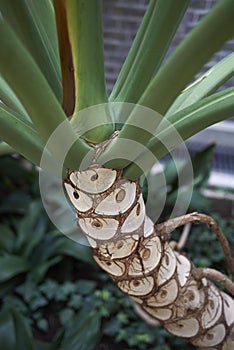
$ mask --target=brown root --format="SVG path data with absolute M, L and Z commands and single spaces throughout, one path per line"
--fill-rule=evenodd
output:
M 166 235 L 174 230 L 178 227 L 185 225 L 189 223 L 205 223 L 216 235 L 223 249 L 227 262 L 228 266 L 233 277 L 234 277 L 234 260 L 232 256 L 230 246 L 228 241 L 224 234 L 219 227 L 216 221 L 211 217 L 205 214 L 195 212 L 183 216 L 172 219 L 157 225 L 156 228 L 157 232 L 161 235 Z M 179 243 L 177 244 L 176 249 L 181 249 L 186 241 L 188 235 L 186 232 L 186 237 L 182 237 Z

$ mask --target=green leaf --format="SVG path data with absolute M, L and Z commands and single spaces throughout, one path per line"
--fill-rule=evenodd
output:
M 2 201 L 2 204 L 0 201 L 0 213 L 3 214 L 25 214 L 28 208 L 29 203 L 30 199 L 29 195 L 22 191 L 15 191 L 7 195 L 7 201 L 6 199 Z
M 58 290 L 59 286 L 56 280 L 46 279 L 44 283 L 39 287 L 41 293 L 42 292 L 46 297 L 46 298 L 50 300 L 54 298 Z
M 79 312 L 74 318 L 73 323 L 74 326 L 66 329 L 65 335 L 60 346 L 60 350 L 71 350 L 75 349 L 84 350 L 95 350 L 101 336 L 100 331 L 100 315 L 95 312 L 88 312 L 84 309 Z
M 41 318 L 43 319 L 39 319 L 37 322 L 37 327 L 41 330 L 45 332 L 48 332 L 49 327 L 48 322 L 45 318 Z
M 60 345 L 64 336 L 64 328 L 63 328 L 57 333 L 55 341 L 48 343 L 45 342 L 35 341 L 36 350 L 61 350 Z
M 151 132 L 148 132 L 142 128 L 137 126 L 142 118 L 137 112 L 137 108 L 130 114 L 119 134 L 108 148 L 99 159 L 103 165 L 105 158 L 114 159 L 113 161 L 106 162 L 104 166 L 111 167 L 124 168 L 130 164 L 130 160 L 121 158 L 115 160 L 115 154 L 121 146 L 121 138 L 129 139 L 148 147 L 147 144 L 152 137 L 159 121 L 159 116 L 164 115 L 169 108 L 172 102 L 186 85 L 202 67 L 206 62 L 223 44 L 226 40 L 234 34 L 233 24 L 234 16 L 234 2 L 231 0 L 224 0 L 218 2 L 214 7 L 190 32 L 170 56 L 166 62 L 159 71 L 152 79 L 141 97 L 138 101 L 138 105 L 142 105 L 150 108 L 155 111 L 155 125 L 151 125 Z M 138 151 L 136 143 L 134 157 Z
M 198 152 L 191 158 L 193 169 L 194 187 L 200 188 L 206 186 L 210 175 L 211 168 L 211 164 L 214 157 L 215 145 L 216 144 L 211 144 Z M 184 170 L 186 171 L 185 167 Z
M 60 311 L 59 316 L 60 321 L 63 326 L 65 326 L 69 324 L 73 324 L 73 318 L 75 314 L 75 311 L 73 309 L 69 308 L 64 308 L 64 309 Z
M 15 236 L 12 230 L 7 226 L 3 224 L 0 224 L 0 250 L 4 252 L 11 253 L 13 249 L 15 241 Z
M 101 1 L 97 0 L 94 2 L 91 0 L 80 0 L 76 1 L 68 0 L 66 3 L 67 18 L 68 30 L 71 44 L 74 68 L 76 95 L 75 112 L 76 112 L 87 107 L 101 103 L 107 102 L 104 74 L 103 36 L 102 29 L 102 10 Z
M 39 294 L 38 292 L 36 283 L 29 278 L 29 275 L 28 275 L 24 283 L 23 283 L 16 287 L 15 291 L 20 295 L 25 302 L 29 304 L 33 298 Z
M 11 309 L 11 312 L 14 325 L 15 335 L 16 340 L 14 350 L 20 350 L 24 349 L 31 350 L 35 350 L 35 348 L 32 335 L 26 322 L 25 318 L 15 309 Z
M 79 293 L 79 294 L 84 295 L 92 294 L 94 291 L 97 285 L 97 283 L 96 282 L 91 280 L 79 279 L 76 283 L 76 288 Z
M 34 248 L 35 248 L 42 238 L 46 231 L 47 226 L 48 222 L 47 218 L 43 215 L 42 204 L 40 200 L 32 201 L 29 206 L 27 213 L 20 221 L 17 225 L 17 239 L 15 243 L 15 248 L 18 254 L 25 257 L 25 258 L 29 258 L 32 253 Z
M 1 126 L 0 131 L 0 138 L 6 142 L 14 149 L 35 164 L 39 166 L 41 157 L 43 151 L 45 146 L 31 122 L 30 122 L 25 119 L 20 115 L 1 104 L 0 105 L 0 122 Z
M 195 153 L 190 159 L 186 161 L 180 160 L 175 163 L 173 160 L 170 161 L 166 164 L 164 172 L 165 178 L 167 184 L 170 188 L 170 192 L 177 191 L 178 187 L 178 178 L 180 178 L 181 174 L 186 173 L 188 168 L 192 165 L 193 171 L 193 187 L 198 189 L 205 186 L 209 178 L 210 173 L 211 165 L 214 155 L 215 144 L 211 144 L 200 151 Z
M 16 153 L 14 149 L 6 143 L 4 142 L 0 142 L 0 156 L 6 155 L 9 154 Z
M 43 263 L 48 261 L 48 259 L 54 256 L 54 246 L 57 240 L 57 237 L 49 233 L 45 235 L 44 234 L 43 238 L 35 248 L 31 257 L 31 262 L 32 266 L 39 266 Z
M 61 99 L 62 91 L 57 40 L 55 20 L 53 8 L 52 4 L 46 0 L 35 1 L 33 0 L 23 0 L 17 1 L 13 4 L 11 1 L 5 0 L 0 0 L 1 13 L 3 17 L 9 24 L 24 45 L 33 57 L 60 102 Z
M 102 24 L 102 1 L 98 0 L 94 1 L 90 0 L 81 0 L 75 1 L 69 0 L 65 2 L 67 17 L 67 22 L 72 54 L 74 71 L 75 85 L 75 108 L 71 123 L 79 125 L 85 123 L 87 116 L 83 114 L 76 113 L 85 108 L 95 105 L 108 102 L 105 83 L 104 66 L 103 41 Z M 87 140 L 94 143 L 99 143 L 107 139 L 113 133 L 113 124 L 110 116 L 107 112 L 103 114 L 97 114 L 97 119 L 100 126 L 85 133 L 83 137 Z M 85 119 L 83 122 L 82 117 L 83 115 Z
M 7 350 L 11 350 L 15 349 L 15 340 L 16 336 L 14 330 L 11 314 L 8 308 L 3 308 L 0 313 L 0 345 L 2 349 Z
M 158 70 L 179 24 L 190 1 L 189 0 L 185 0 L 177 2 L 173 0 L 163 1 L 165 0 L 151 0 L 136 36 L 126 59 L 117 80 L 110 97 L 111 101 L 131 102 L 136 103 L 137 102 L 147 86 L 149 82 Z
M 155 155 L 156 159 L 159 159 L 168 153 L 183 141 L 209 126 L 223 120 L 233 116 L 234 112 L 234 88 L 230 88 L 210 96 L 168 117 L 168 120 L 162 120 L 155 137 L 148 143 L 147 148 Z M 142 170 L 134 162 L 125 169 L 124 176 L 132 180 L 137 178 L 142 174 Z M 142 165 L 145 170 L 150 169 L 153 165 L 155 160 L 151 157 L 149 157 L 143 152 L 136 160 L 137 163 Z
M 48 300 L 44 297 L 38 293 L 35 293 L 35 295 L 33 295 L 33 297 L 30 301 L 29 305 L 32 312 L 36 312 L 39 309 L 43 307 L 46 307 L 48 304 Z
M 1 102 L 15 112 L 22 115 L 23 116 L 27 119 L 29 120 L 30 119 L 25 109 L 17 97 L 9 86 L 4 79 L 0 76 L 0 96 Z
M 180 94 L 166 113 L 165 118 L 189 106 L 210 94 L 210 93 L 214 91 L 228 79 L 233 75 L 234 71 L 234 53 L 232 53 L 226 57 L 219 62 L 210 69 L 203 75 L 193 83 L 189 86 Z
M 189 33 L 177 47 L 157 74 L 151 81 L 138 103 L 153 109 L 159 113 L 164 115 L 176 97 L 185 87 L 215 52 L 220 49 L 223 44 L 234 34 L 234 28 L 233 24 L 234 18 L 234 4 L 233 0 L 222 0 L 217 2 L 207 15 L 204 16 L 200 21 Z
M 30 186 L 34 184 L 38 177 L 38 171 L 32 164 L 28 162 L 24 159 L 20 157 L 6 156 L 8 157 L 2 157 L 0 161 L 0 165 L 1 169 L 0 178 L 0 187 L 3 191 L 9 188 L 11 189 L 20 187 L 22 190 L 22 186 L 26 183 Z M 5 198 L 6 202 L 8 198 Z
M 162 190 L 165 190 L 165 182 L 166 184 L 166 197 L 167 205 L 174 206 L 179 195 L 183 200 L 183 191 L 180 190 L 179 183 L 178 181 L 184 176 L 182 175 L 187 173 L 187 169 L 193 168 L 193 190 L 192 197 L 190 201 L 190 209 L 192 208 L 195 210 L 201 210 L 208 207 L 209 202 L 204 196 L 201 191 L 202 188 L 205 187 L 209 178 L 212 160 L 213 160 L 215 144 L 211 144 L 194 155 L 188 160 L 186 162 L 180 159 L 178 161 L 170 160 L 166 165 L 163 174 L 161 174 L 164 178 L 163 185 L 164 185 L 163 189 L 158 188 L 158 180 L 157 176 L 153 176 L 153 178 L 151 182 L 153 186 L 152 191 L 150 187 L 150 192 L 154 194 L 153 200 L 153 204 L 160 203 L 160 198 Z M 184 195 L 186 196 L 186 192 Z
M 41 280 L 42 281 L 50 267 L 51 267 L 57 264 L 62 260 L 62 256 L 57 256 L 55 257 L 50 259 L 45 262 L 40 264 L 39 266 L 35 266 L 33 270 L 33 277 L 34 279 L 38 284 Z
M 89 247 L 79 244 L 64 236 L 59 238 L 54 245 L 54 249 L 53 253 L 59 255 L 61 254 L 73 257 L 76 259 L 92 265 L 93 265 L 97 266 L 92 257 L 91 252 Z
M 32 57 L 22 44 L 3 18 L 0 18 L 0 31 L 2 39 L 1 43 L 0 60 L 0 70 L 4 78 L 20 99 L 31 118 L 37 131 L 42 139 L 46 142 L 57 127 L 64 122 L 62 134 L 63 140 L 61 144 L 61 137 L 55 137 L 50 145 L 50 150 L 55 158 L 61 161 L 60 158 L 63 153 L 65 143 L 73 145 L 69 151 L 66 159 L 67 167 L 71 167 L 77 168 L 81 162 L 83 158 L 91 148 L 82 141 L 78 139 L 64 113 L 59 103 L 50 87 Z M 21 145 L 16 145 L 15 149 L 17 150 Z M 16 126 L 11 128 L 15 133 Z M 6 142 L 10 144 L 7 140 Z
M 0 259 L 0 264 L 1 268 L 0 275 L 0 282 L 3 282 L 21 273 L 29 271 L 30 267 L 29 263 L 24 259 L 20 257 L 8 254 L 10 255 L 1 256 Z

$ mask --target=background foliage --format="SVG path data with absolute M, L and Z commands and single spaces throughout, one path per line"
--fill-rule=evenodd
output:
M 170 335 L 160 327 L 155 328 L 145 323 L 134 312 L 131 300 L 122 294 L 112 282 L 109 276 L 98 268 L 92 259 L 89 248 L 78 244 L 70 240 L 56 230 L 49 221 L 40 201 L 37 170 L 21 157 L 3 156 L 0 160 L 0 242 L 0 294 L 1 298 L 0 311 L 0 348 L 7 350 L 54 350 L 90 350 L 95 349 L 99 350 L 118 349 L 150 350 L 195 349 L 191 345 Z M 203 224 L 193 228 L 185 249 L 196 265 L 213 266 L 227 274 L 223 253 L 214 235 Z M 209 161 L 206 168 L 199 166 L 206 159 L 212 159 L 213 145 L 193 157 L 194 166 L 196 162 L 195 189 L 190 210 L 199 203 L 201 209 L 207 208 L 207 200 L 202 196 L 201 188 L 205 186 L 209 172 Z M 170 160 L 166 166 L 168 201 L 164 216 L 169 212 L 177 189 L 176 183 L 177 175 L 173 164 Z M 232 230 L 234 226 L 234 219 L 225 219 L 214 214 L 232 245 L 234 241 Z M 154 182 L 157 195 L 157 175 Z M 178 239 L 179 231 L 172 237 Z

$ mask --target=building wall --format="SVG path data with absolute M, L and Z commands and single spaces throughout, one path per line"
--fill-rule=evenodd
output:
M 105 63 L 107 86 L 109 93 L 115 82 L 122 65 L 126 57 L 146 9 L 149 0 L 103 0 L 104 43 L 105 55 Z M 228 173 L 234 175 L 234 118 L 230 118 L 228 122 L 223 122 L 220 126 L 218 124 L 198 134 L 189 140 L 187 144 L 192 153 L 210 143 L 214 142 L 217 144 L 215 157 L 212 168 L 216 171 Z M 168 54 L 176 47 L 181 40 L 198 21 L 215 4 L 216 0 L 192 0 L 174 38 L 171 47 L 168 52 Z M 214 55 L 208 63 L 204 67 L 202 71 L 203 73 L 220 60 L 233 51 L 234 43 L 234 39 L 228 41 L 220 51 Z M 233 78 L 225 83 L 225 87 L 233 86 L 234 80 Z M 196 76 L 199 77 L 202 73 L 200 73 Z
M 149 0 L 103 0 L 104 24 L 104 43 L 105 55 L 106 75 L 108 91 L 111 91 L 113 85 L 116 79 L 140 24 Z M 217 0 L 191 0 L 191 3 L 178 30 L 172 43 L 172 48 L 168 51 L 171 52 L 181 40 L 205 13 L 206 13 Z M 234 38 L 225 45 L 221 51 L 214 55 L 208 63 L 204 66 L 204 71 L 233 51 L 234 43 Z M 226 86 L 230 86 L 233 85 L 233 80 L 227 83 Z

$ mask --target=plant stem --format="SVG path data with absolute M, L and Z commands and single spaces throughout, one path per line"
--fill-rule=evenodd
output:
M 66 10 L 68 31 L 71 48 L 74 69 L 75 87 L 75 107 L 73 115 L 71 119 L 71 124 L 79 127 L 79 123 L 82 125 L 86 123 L 86 115 L 83 121 L 83 114 L 78 114 L 79 111 L 88 107 L 108 102 L 106 90 L 104 70 L 103 38 L 102 27 L 102 4 L 101 0 L 67 0 L 65 3 Z M 101 126 L 88 130 L 83 136 L 83 138 L 93 143 L 99 143 L 105 141 L 112 133 L 114 129 L 112 119 L 110 114 L 97 114 L 97 120 Z

